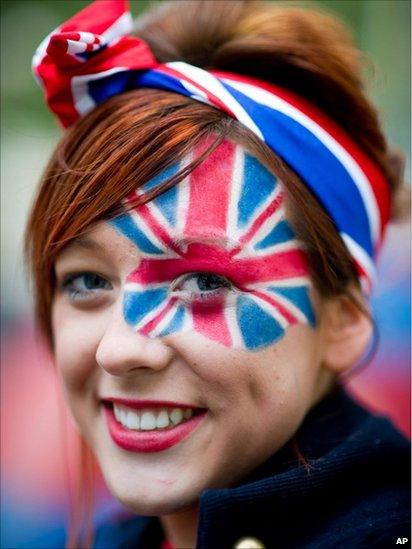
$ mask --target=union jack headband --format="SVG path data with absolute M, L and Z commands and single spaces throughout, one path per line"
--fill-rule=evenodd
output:
M 141 39 L 127 35 L 132 31 L 133 23 L 127 0 L 96 0 L 46 37 L 38 48 L 33 58 L 33 71 L 45 93 L 47 103 L 64 127 L 68 127 L 99 104 L 110 97 L 134 88 L 155 88 L 175 92 L 216 107 L 242 123 L 261 139 L 294 170 L 315 195 L 334 222 L 352 257 L 365 288 L 369 291 L 375 276 L 374 258 L 381 245 L 385 227 L 389 219 L 390 201 L 388 184 L 381 170 L 340 126 L 304 99 L 285 89 L 247 77 L 213 70 L 207 71 L 180 61 L 161 64 L 157 62 L 148 45 Z

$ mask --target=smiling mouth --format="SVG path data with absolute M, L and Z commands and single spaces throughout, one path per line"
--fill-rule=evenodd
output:
M 143 431 L 166 430 L 171 429 L 184 422 L 189 420 L 194 416 L 198 415 L 205 411 L 199 408 L 163 407 L 145 407 L 137 409 L 113 402 L 106 404 L 112 407 L 114 416 L 119 423 L 126 429 L 136 431 Z
M 114 443 L 123 449 L 134 452 L 156 452 L 165 450 L 177 444 L 190 435 L 206 416 L 207 410 L 205 409 L 182 406 L 167 406 L 165 402 L 148 405 L 139 404 L 132 407 L 121 403 L 104 401 L 103 405 L 108 431 Z

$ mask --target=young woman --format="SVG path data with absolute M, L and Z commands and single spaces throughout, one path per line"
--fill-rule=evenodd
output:
M 92 450 L 112 495 L 138 516 L 99 528 L 95 547 L 251 548 L 256 547 L 384 547 L 408 535 L 408 444 L 386 420 L 371 415 L 347 397 L 338 380 L 360 362 L 373 336 L 373 323 L 367 310 L 367 296 L 373 286 L 375 257 L 381 245 L 386 224 L 396 210 L 399 181 L 396 164 L 382 134 L 375 111 L 362 91 L 360 55 L 339 23 L 322 13 L 252 1 L 184 1 L 165 3 L 139 20 L 132 35 L 130 15 L 123 1 L 94 2 L 47 37 L 34 56 L 34 69 L 51 109 L 67 129 L 44 174 L 27 228 L 27 251 L 35 283 L 38 320 L 54 354 L 68 404 L 86 447 Z M 92 541 L 69 537 L 68 546 L 89 546 Z M 86 494 L 91 476 L 85 472 L 82 485 Z

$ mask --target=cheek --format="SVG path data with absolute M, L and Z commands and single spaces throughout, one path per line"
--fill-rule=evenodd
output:
M 227 463 L 231 476 L 234 459 L 239 467 L 253 463 L 268 456 L 290 439 L 310 406 L 317 375 L 316 351 L 317 347 L 315 331 L 307 326 L 297 325 L 289 329 L 281 341 L 262 350 L 253 352 L 226 348 L 209 341 L 195 333 L 171 336 L 167 341 L 194 373 L 198 390 L 203 396 L 205 405 L 210 411 L 211 420 L 214 427 L 211 448 L 210 463 L 216 458 L 220 468 L 223 462 Z
M 213 402 L 214 409 L 231 408 L 236 409 L 237 413 L 241 410 L 253 407 L 268 410 L 287 405 L 288 397 L 292 400 L 303 395 L 307 387 L 310 387 L 317 370 L 317 332 L 307 326 L 298 325 L 288 329 L 282 340 L 261 350 L 253 352 L 243 349 L 232 349 L 223 347 L 193 332 L 186 334 L 173 335 L 167 338 L 167 342 L 191 369 L 201 384 L 200 391 L 207 396 L 207 403 Z
M 66 392 L 70 393 L 82 390 L 90 379 L 96 368 L 96 351 L 99 339 L 99 327 L 97 322 L 93 322 L 91 318 L 86 314 L 80 314 L 57 303 L 53 306 L 52 321 L 54 340 L 54 353 L 56 365 L 60 373 Z

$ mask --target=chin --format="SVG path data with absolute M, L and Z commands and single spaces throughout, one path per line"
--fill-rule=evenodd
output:
M 187 478 L 184 484 L 179 486 L 179 481 L 153 478 L 151 482 L 147 477 L 141 481 L 137 478 L 132 482 L 119 481 L 119 479 L 111 478 L 104 475 L 109 491 L 125 507 L 138 515 L 147 516 L 158 516 L 170 514 L 191 506 L 197 504 L 201 492 L 203 488 L 197 490 L 192 487 L 187 486 Z
M 200 494 L 183 496 L 182 494 L 167 494 L 135 493 L 116 492 L 111 490 L 112 495 L 125 507 L 135 513 L 142 516 L 159 516 L 166 515 L 177 512 L 183 509 L 197 504 Z
M 171 502 L 167 501 L 143 504 L 127 500 L 126 502 L 119 499 L 120 503 L 125 507 L 134 513 L 140 516 L 163 516 L 175 513 L 196 504 L 197 500 L 186 503 L 174 501 Z

